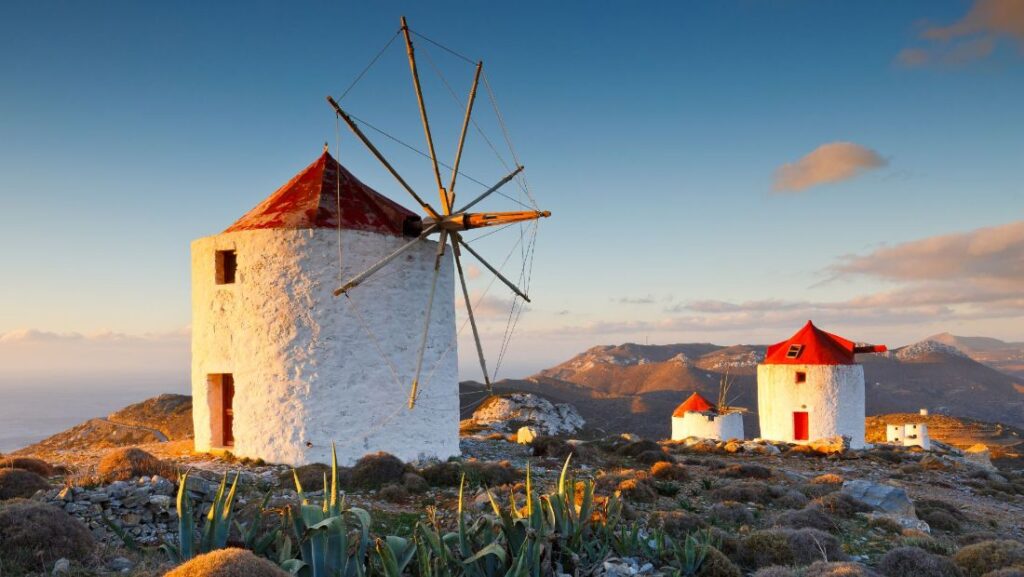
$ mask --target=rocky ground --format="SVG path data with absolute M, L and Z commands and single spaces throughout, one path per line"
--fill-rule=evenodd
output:
M 715 442 L 695 439 L 659 443 L 621 435 L 577 443 L 569 435 L 547 436 L 549 421 L 524 418 L 508 424 L 489 416 L 491 428 L 476 425 L 462 440 L 462 458 L 454 464 L 415 463 L 384 466 L 378 457 L 340 473 L 348 504 L 371 512 L 375 534 L 411 536 L 415 523 L 429 519 L 449 528 L 455 526 L 459 476 L 464 472 L 470 486 L 466 495 L 467 510 L 480 515 L 492 509 L 485 486 L 500 496 L 523 493 L 527 465 L 535 490 L 552 489 L 559 476 L 565 457 L 571 453 L 576 477 L 594 479 L 599 496 L 620 495 L 628 522 L 646 535 L 665 534 L 680 538 L 699 530 L 711 533 L 729 570 L 697 575 L 793 575 L 797 573 L 765 573 L 768 563 L 804 567 L 816 560 L 848 560 L 873 573 L 813 573 L 817 575 L 983 575 L 953 564 L 953 554 L 973 543 L 1001 539 L 1024 541 L 1024 471 L 994 468 L 982 455 L 967 455 L 940 443 L 934 452 L 885 448 L 850 452 L 839 439 L 809 447 L 752 441 Z M 137 454 L 124 447 L 42 444 L 8 457 L 6 468 L 33 469 L 46 479 L 40 486 L 0 473 L 0 499 L 22 496 L 61 509 L 69 524 L 81 522 L 89 533 L 90 551 L 78 557 L 51 558 L 46 540 L 32 557 L 13 563 L 5 555 L 5 530 L 0 521 L 0 575 L 47 573 L 161 575 L 175 565 L 157 546 L 177 540 L 177 474 L 190 470 L 187 488 L 200 513 L 208 509 L 225 477 L 240 476 L 236 508 L 241 523 L 277 523 L 277 513 L 298 502 L 291 468 L 192 453 L 191 440 L 148 440 L 134 444 Z M 639 554 L 609 558 L 592 567 L 589 574 L 605 577 L 668 574 Z M 897 573 L 891 551 L 910 546 L 947 564 L 944 572 Z M 313 465 L 296 471 L 309 497 L 318 497 L 326 467 Z M 536 428 L 532 444 L 514 443 L 519 425 Z M 806 536 L 816 543 L 808 552 L 794 545 Z M 10 499 L 0 504 L 0 516 L 14 507 Z M 758 549 L 765 542 L 775 543 L 768 552 Z M 790 539 L 784 548 L 771 539 Z M 1016 561 L 1024 567 L 1024 548 Z

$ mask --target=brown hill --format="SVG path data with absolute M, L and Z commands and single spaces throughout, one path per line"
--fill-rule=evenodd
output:
M 693 390 L 711 399 L 717 398 L 720 380 L 727 375 L 733 380 L 732 404 L 750 409 L 745 418 L 747 436 L 757 436 L 756 364 L 763 358 L 765 347 L 745 345 L 726 347 L 704 343 L 664 345 L 627 344 L 594 347 L 567 361 L 523 380 L 505 380 L 494 385 L 501 392 L 521 390 L 540 394 L 558 402 L 567 402 L 575 405 L 592 426 L 606 432 L 633 432 L 647 437 L 662 438 L 670 434 L 670 414 L 677 404 Z M 861 355 L 865 370 L 868 414 L 910 413 L 926 407 L 934 414 L 948 414 L 1024 427 L 1024 382 L 973 360 L 953 347 L 934 341 L 923 341 L 884 355 Z
M 886 441 L 886 424 L 923 423 L 927 424 L 930 438 L 963 449 L 967 448 L 979 443 L 988 446 L 994 461 L 1019 460 L 1024 454 L 1024 429 L 975 419 L 931 414 L 924 416 L 917 413 L 894 413 L 867 417 L 866 438 L 868 442 L 875 443 Z
M 947 333 L 943 333 L 927 338 L 930 340 L 942 343 L 956 348 L 978 362 L 985 364 L 1016 377 L 1024 379 L 1024 343 L 1018 342 L 1007 342 L 997 339 L 986 337 L 972 337 L 958 336 Z

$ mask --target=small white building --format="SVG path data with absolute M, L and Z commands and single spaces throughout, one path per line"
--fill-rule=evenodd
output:
M 370 267 L 420 233 L 420 217 L 363 184 L 325 152 L 313 163 L 220 234 L 192 242 L 192 386 L 196 451 L 230 450 L 235 455 L 291 465 L 329 461 L 332 441 L 337 443 L 340 464 L 350 464 L 368 452 L 385 451 L 407 460 L 426 456 L 444 458 L 459 454 L 459 410 L 453 267 L 450 258 L 444 259 L 438 283 L 416 409 L 405 407 L 416 362 L 437 247 L 435 242 L 423 242 L 351 293 L 351 300 L 331 294 L 341 283 Z
M 887 443 L 908 447 L 911 446 L 918 446 L 926 450 L 930 450 L 930 440 L 926 423 L 908 423 L 904 424 L 887 424 Z
M 742 414 L 738 412 L 719 413 L 716 407 L 696 392 L 695 392 L 676 408 L 672 416 L 672 440 L 681 440 L 692 437 L 720 440 L 744 439 L 744 434 Z
M 863 448 L 865 444 L 865 388 L 863 367 L 855 362 L 855 355 L 861 353 L 885 352 L 886 346 L 859 346 L 854 342 L 821 330 L 809 322 L 790 339 L 768 347 L 764 361 L 757 369 L 759 422 L 762 438 L 793 443 L 804 443 L 820 439 L 841 436 L 849 438 L 851 448 Z

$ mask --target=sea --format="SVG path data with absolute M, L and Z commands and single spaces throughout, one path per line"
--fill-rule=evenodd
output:
M 9 452 L 37 442 L 92 418 L 103 417 L 128 405 L 165 393 L 189 394 L 189 384 L 181 377 L 142 375 L 107 375 L 91 377 L 49 377 L 45 379 L 29 378 L 0 377 L 0 453 Z

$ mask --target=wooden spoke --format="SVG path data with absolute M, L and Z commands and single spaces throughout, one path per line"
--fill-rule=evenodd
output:
M 422 199 L 398 173 L 366 136 L 352 119 L 339 105 L 332 96 L 327 96 L 327 100 L 337 113 L 345 122 L 353 132 L 393 176 L 400 184 L 424 209 L 430 215 L 439 219 L 441 215 L 428 203 Z
M 453 165 L 451 178 L 448 190 L 449 207 L 453 205 L 455 197 L 455 186 L 462 155 L 464 143 L 466 138 L 479 81 L 482 70 L 483 62 L 481 61 L 477 63 L 473 81 L 469 95 L 464 118 Z
M 419 380 L 421 373 L 424 356 L 429 332 L 432 309 L 444 251 L 444 248 L 447 241 L 447 232 L 442 230 L 440 236 L 431 285 L 428 300 L 424 327 L 422 335 L 421 344 L 418 354 L 415 374 L 408 401 L 408 405 L 409 409 L 414 408 L 418 393 Z
M 438 225 L 430 225 L 415 239 L 407 243 L 365 271 L 361 273 L 333 292 L 334 296 L 340 296 L 363 282 L 368 278 L 392 261 L 410 249 L 438 229 Z
M 493 186 L 482 193 L 472 201 L 455 212 L 458 213 L 462 213 L 478 203 L 499 189 L 510 181 L 519 173 L 524 170 L 524 166 L 519 166 L 508 175 L 503 178 Z
M 456 237 L 459 244 L 471 254 L 511 290 L 527 302 L 530 302 L 529 297 L 515 285 L 507 279 L 494 267 L 489 263 L 467 243 L 460 237 Z
M 419 78 L 414 49 L 405 16 L 401 16 L 401 28 L 405 40 L 410 69 L 426 140 L 436 182 L 441 200 L 443 210 L 445 215 L 451 214 L 451 205 L 448 193 L 443 187 L 426 109 Z
M 486 366 L 485 358 L 471 302 L 467 283 L 465 278 L 461 261 L 461 253 L 458 242 L 452 242 L 453 254 L 456 265 L 467 310 L 468 316 L 471 326 L 482 372 L 487 389 L 490 392 L 492 388 L 490 378 Z

